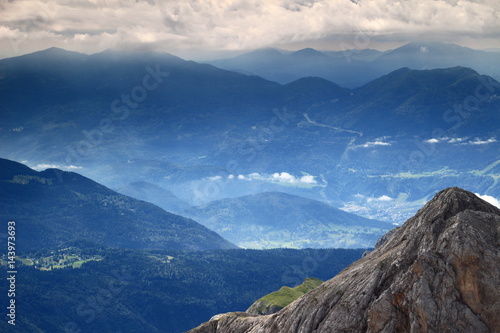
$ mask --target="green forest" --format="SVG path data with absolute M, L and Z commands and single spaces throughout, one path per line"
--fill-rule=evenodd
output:
M 73 247 L 59 250 L 45 250 L 22 254 L 18 262 L 16 288 L 16 325 L 14 329 L 3 320 L 0 324 L 0 331 L 19 332 L 154 332 L 178 333 L 195 327 L 219 313 L 238 310 L 244 311 L 257 299 L 284 286 L 295 287 L 308 277 L 314 277 L 324 280 L 331 278 L 351 263 L 360 258 L 364 250 L 329 249 L 215 250 L 194 252 L 162 250 L 153 251 L 131 250 L 91 247 L 82 249 Z M 46 268 L 29 264 L 26 258 L 37 261 L 43 258 L 46 262 L 54 261 L 54 257 L 59 260 L 78 259 L 86 258 L 81 265 L 68 264 L 64 267 Z M 7 277 L 7 269 L 4 265 L 0 267 L 0 276 Z M 0 283 L 2 290 L 6 290 L 8 281 L 4 277 Z M 5 309 L 7 305 L 4 296 L 1 306 Z

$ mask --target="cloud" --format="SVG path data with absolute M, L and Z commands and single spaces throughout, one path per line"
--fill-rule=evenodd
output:
M 466 138 L 453 138 L 449 140 L 448 143 L 460 143 L 468 139 Z
M 424 141 L 427 143 L 439 143 L 440 141 L 438 139 L 432 138 L 431 139 Z
M 377 141 L 367 142 L 366 143 L 361 145 L 355 146 L 355 148 L 370 148 L 378 146 L 390 146 L 393 144 L 379 140 L 375 140 Z
M 63 166 L 62 168 L 65 170 L 74 170 L 83 169 L 83 167 L 79 166 L 70 165 L 68 166 Z
M 81 169 L 84 167 L 71 165 L 63 166 L 62 166 L 54 164 L 41 163 L 34 166 L 31 166 L 29 167 L 37 171 L 42 171 L 48 169 L 58 169 L 67 171 L 71 171 Z
M 280 173 L 274 173 L 272 176 L 273 181 L 282 182 L 292 183 L 297 182 L 297 179 L 293 176 L 290 174 L 286 172 L 282 172 Z
M 317 184 L 317 181 L 316 181 L 314 176 L 310 175 L 305 175 L 301 177 L 300 180 L 301 183 L 310 184 Z
M 386 195 L 383 195 L 379 197 L 371 197 L 367 198 L 367 202 L 388 202 L 393 200 L 394 199 Z
M 494 138 L 492 138 L 485 140 L 481 140 L 483 139 L 476 138 L 475 140 L 471 141 L 470 141 L 466 144 L 473 145 L 483 145 L 497 142 L 498 141 Z
M 391 197 L 386 195 L 384 195 L 377 197 L 371 197 L 363 195 L 358 193 L 359 194 L 354 195 L 354 199 L 355 198 L 359 201 L 365 201 L 369 203 L 374 202 L 389 202 L 395 200 Z
M 274 173 L 272 176 L 271 180 L 275 182 L 283 183 L 298 184 L 317 184 L 317 181 L 316 181 L 314 176 L 310 175 L 305 175 L 299 178 L 296 177 L 286 172 L 283 172 L 279 173 Z
M 391 201 L 394 199 L 386 195 L 383 195 L 378 198 L 377 199 L 377 200 L 382 201 Z
M 478 193 L 475 193 L 478 197 L 495 206 L 499 208 L 500 208 L 500 201 L 494 197 L 489 195 L 482 195 Z
M 446 41 L 456 41 L 464 36 L 470 39 L 488 38 L 493 42 L 500 32 L 500 22 L 498 18 L 500 3 L 496 0 L 430 0 L 418 1 L 386 0 L 230 0 L 223 1 L 209 0 L 186 1 L 95 0 L 84 1 L 78 0 L 24 0 L 24 1 L 1 1 L 0 38 L 3 54 L 10 56 L 52 46 L 57 46 L 88 53 L 97 52 L 107 48 L 133 47 L 138 45 L 173 52 L 181 50 L 243 50 L 305 42 L 313 40 L 347 40 L 352 48 L 369 47 L 374 40 L 394 40 L 401 42 L 402 38 L 427 36 L 431 35 Z M 367 42 L 360 45 L 360 39 Z
M 234 179 L 252 181 L 256 180 L 270 182 L 275 183 L 303 185 L 314 185 L 319 183 L 316 179 L 316 176 L 306 174 L 300 177 L 297 177 L 287 172 L 276 172 L 278 173 L 268 174 L 253 173 L 246 175 L 241 175 L 241 174 L 237 176 L 233 175 L 228 176 L 229 181 Z M 214 178 L 213 176 L 208 179 Z
M 35 166 L 30 167 L 35 170 L 39 171 L 52 168 L 60 168 L 60 166 L 59 165 L 47 164 L 38 164 Z
M 493 143 L 496 142 L 496 138 L 492 138 L 485 140 L 484 140 L 477 138 L 473 141 L 465 142 L 470 138 L 466 137 L 459 137 L 455 138 L 443 137 L 443 138 L 436 139 L 438 138 L 433 138 L 423 141 L 426 143 L 442 143 L 459 144 L 463 145 L 470 144 L 474 145 L 483 144 Z

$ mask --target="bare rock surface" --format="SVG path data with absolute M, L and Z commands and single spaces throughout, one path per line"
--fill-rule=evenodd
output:
M 189 332 L 208 333 L 239 333 L 275 332 L 292 333 L 349 332 L 469 332 L 500 332 L 500 210 L 467 191 L 457 188 L 447 188 L 438 194 L 375 250 L 351 265 L 336 276 L 275 314 L 263 316 L 254 316 L 243 313 L 232 313 L 219 315 Z

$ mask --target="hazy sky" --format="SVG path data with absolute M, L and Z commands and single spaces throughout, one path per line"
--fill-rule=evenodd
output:
M 172 53 L 187 58 L 198 59 L 215 57 L 214 51 L 230 51 L 239 52 L 269 46 L 293 49 L 306 47 L 341 50 L 353 48 L 368 48 L 385 49 L 392 48 L 413 40 L 452 42 L 476 48 L 500 48 L 500 0 L 245 0 L 195 0 L 191 1 L 169 0 L 0 0 L 0 58 L 15 56 L 54 46 L 86 53 L 94 53 L 110 48 L 148 48 Z

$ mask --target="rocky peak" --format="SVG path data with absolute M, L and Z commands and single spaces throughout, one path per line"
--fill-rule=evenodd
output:
M 496 332 L 500 332 L 500 244 L 500 210 L 467 191 L 457 188 L 449 188 L 439 193 L 374 251 L 348 267 L 338 275 L 275 314 L 264 316 L 236 315 L 232 314 L 220 315 L 191 332 L 209 332 L 227 333 L 248 332 L 303 332 Z

